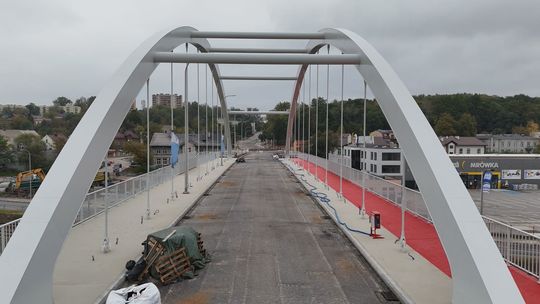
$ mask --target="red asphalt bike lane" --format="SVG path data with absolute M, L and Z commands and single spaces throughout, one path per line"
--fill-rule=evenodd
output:
M 451 277 L 451 271 L 446 255 L 433 224 L 409 212 L 405 212 L 405 235 L 407 244 L 446 275 Z M 381 224 L 394 235 L 399 238 L 401 231 L 401 208 L 385 199 L 366 190 L 365 192 L 366 202 L 365 210 L 369 213 L 376 211 L 380 212 L 381 216 Z M 534 277 L 514 267 L 509 266 L 510 271 L 522 295 L 527 303 L 540 303 L 540 285 Z M 362 193 L 362 188 L 346 179 L 343 179 L 342 186 L 344 197 L 360 209 Z M 326 169 L 309 162 L 309 172 L 318 177 L 324 183 Z M 340 177 L 328 170 L 328 185 L 335 190 L 339 191 Z M 297 164 L 302 166 L 304 169 L 308 169 L 308 162 L 300 159 L 293 159 Z

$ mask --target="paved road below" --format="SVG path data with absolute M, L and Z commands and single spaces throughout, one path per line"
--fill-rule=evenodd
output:
M 317 206 L 279 161 L 273 161 L 271 153 L 251 153 L 246 158 L 246 162 L 234 165 L 219 182 L 182 223 L 193 227 L 202 233 L 205 246 L 212 256 L 212 262 L 193 279 L 183 281 L 161 288 L 162 303 L 387 303 L 381 295 L 387 288 L 330 219 Z
M 526 191 L 498 190 L 492 190 L 488 193 L 484 194 L 484 213 L 485 215 L 529 232 L 538 233 L 540 230 L 540 191 Z M 480 207 L 480 190 L 468 190 L 479 209 Z

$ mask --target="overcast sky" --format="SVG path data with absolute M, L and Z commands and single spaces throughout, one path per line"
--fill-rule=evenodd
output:
M 472 92 L 502 95 L 526 94 L 540 97 L 540 1 L 476 0 L 435 1 L 431 0 L 326 0 L 295 1 L 287 0 L 170 1 L 160 0 L 145 1 L 123 0 L 65 1 L 55 0 L 19 0 L 0 2 L 0 104 L 26 104 L 30 102 L 48 104 L 59 95 L 74 99 L 80 96 L 96 95 L 127 56 L 146 38 L 158 31 L 188 24 L 200 30 L 253 31 L 314 31 L 328 27 L 341 27 L 357 32 L 375 46 L 390 63 L 413 94 Z M 293 83 L 249 82 L 226 81 L 225 85 L 226 93 L 237 95 L 229 99 L 229 105 L 239 107 L 256 106 L 262 109 L 271 109 L 277 101 L 290 99 Z M 223 74 L 295 75 L 295 67 L 241 66 L 223 66 Z M 152 76 L 152 93 L 169 91 L 168 67 L 162 65 Z M 356 97 L 362 94 L 360 77 L 352 69 L 348 69 L 345 96 Z M 331 100 L 338 97 L 339 67 L 333 67 L 331 71 L 331 88 L 329 93 Z M 272 41 L 261 44 L 247 43 L 242 46 L 270 45 L 300 47 L 304 44 Z M 180 93 L 180 74 L 182 67 L 178 63 L 175 90 Z M 215 41 L 216 46 L 232 46 L 221 41 Z M 327 69 L 321 67 L 321 85 Z M 319 95 L 325 96 L 325 90 L 321 87 Z

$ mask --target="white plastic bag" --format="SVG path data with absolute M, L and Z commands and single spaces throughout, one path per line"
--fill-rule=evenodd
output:
M 145 283 L 147 284 L 135 285 L 125 288 L 111 291 L 107 298 L 106 304 L 161 304 L 161 300 L 159 291 L 156 285 L 152 283 Z M 128 294 L 132 292 L 135 293 L 129 300 L 127 300 Z

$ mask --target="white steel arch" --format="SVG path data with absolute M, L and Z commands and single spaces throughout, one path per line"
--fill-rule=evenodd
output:
M 343 29 L 322 29 L 320 33 L 325 33 L 325 39 L 318 39 L 309 41 L 306 49 L 312 54 L 317 52 L 323 45 L 329 44 L 339 49 L 345 54 L 361 54 L 361 64 L 355 66 L 369 86 L 396 136 L 423 196 L 451 266 L 453 289 L 452 303 L 525 303 L 504 261 L 474 203 L 445 152 L 432 128 L 408 90 L 388 63 L 368 42 L 353 32 Z M 285 153 L 289 153 L 292 136 L 292 129 L 299 94 L 307 67 L 303 65 L 299 68 L 297 80 L 293 92 L 288 122 Z
M 194 44 L 201 52 L 206 52 L 211 46 L 205 38 L 192 38 L 191 33 L 197 31 L 192 27 L 180 27 L 173 30 L 159 33 L 151 37 L 135 50 L 121 66 L 99 94 L 72 134 L 51 168 L 46 179 L 34 197 L 0 258 L 0 268 L 4 275 L 0 276 L 0 285 L 3 289 L 0 293 L 0 303 L 52 303 L 52 276 L 56 260 L 69 231 L 100 164 L 124 118 L 130 109 L 131 103 L 159 63 L 154 62 L 153 56 L 154 52 L 170 52 L 180 45 L 186 43 Z M 231 150 L 230 133 L 225 96 L 217 65 L 209 64 L 224 114 L 227 149 Z
M 170 52 L 182 43 L 194 44 L 203 53 L 211 48 L 206 38 L 240 38 L 313 39 L 308 44 L 308 52 L 313 53 L 324 44 L 331 44 L 338 48 L 356 64 L 358 55 L 361 65 L 355 65 L 369 85 L 398 139 L 423 195 L 442 243 L 448 256 L 453 276 L 453 303 L 523 303 L 521 296 L 481 217 L 429 124 L 409 92 L 390 66 L 372 46 L 356 34 L 346 30 L 326 29 L 314 34 L 260 34 L 199 32 L 190 27 L 181 27 L 176 29 L 158 34 L 145 41 L 124 63 L 100 93 L 69 139 L 34 198 L 0 259 L 0 267 L 7 275 L 0 277 L 0 303 L 52 303 L 52 275 L 56 259 L 99 165 L 130 107 L 131 102 L 158 64 L 154 55 Z M 210 65 L 224 115 L 228 151 L 231 149 L 230 133 L 226 102 L 217 66 Z M 299 71 L 291 105 L 287 135 L 287 151 L 290 146 L 292 126 L 298 95 L 307 65 L 303 65 Z M 292 61 L 271 56 L 265 63 L 287 62 L 291 64 L 300 58 L 306 63 L 315 63 L 297 55 Z M 230 56 L 221 57 L 220 61 L 240 62 Z M 190 56 L 198 60 L 204 60 L 205 56 Z M 251 56 L 251 61 L 261 60 L 256 56 Z

